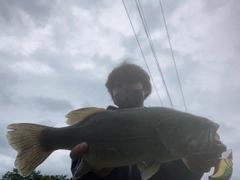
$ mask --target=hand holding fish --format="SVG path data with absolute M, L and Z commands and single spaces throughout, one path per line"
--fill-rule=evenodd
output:
M 86 142 L 83 142 L 77 145 L 71 150 L 70 155 L 71 159 L 75 160 L 77 159 L 81 159 L 83 154 L 86 152 L 88 146 Z M 103 177 L 107 176 L 112 170 L 114 168 L 102 168 L 98 169 L 94 171 L 98 176 Z
M 71 159 L 75 160 L 77 159 L 81 159 L 82 157 L 82 156 L 87 149 L 87 143 L 85 142 L 83 142 L 77 145 L 71 150 L 70 155 Z

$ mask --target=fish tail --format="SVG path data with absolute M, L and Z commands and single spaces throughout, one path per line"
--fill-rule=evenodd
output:
M 53 151 L 47 151 L 42 147 L 41 142 L 42 131 L 47 129 L 50 127 L 46 126 L 33 124 L 23 123 L 19 123 L 21 124 L 10 124 L 7 128 L 11 130 L 7 132 L 7 136 L 9 143 L 18 153 L 15 162 L 15 166 L 18 170 L 18 173 L 23 176 L 27 176 L 32 172 L 33 172 L 35 168 L 45 160 Z

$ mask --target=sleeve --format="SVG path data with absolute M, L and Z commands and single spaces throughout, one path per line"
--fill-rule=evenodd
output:
M 93 172 L 90 172 L 86 174 L 80 178 L 76 179 L 79 180 L 94 180 L 92 179 L 97 180 L 107 180 L 109 179 L 108 176 L 103 178 L 98 176 L 97 174 Z M 79 160 L 72 160 L 71 169 L 72 175 L 74 175 L 75 171 L 76 173 L 77 168 L 81 161 L 81 159 L 77 159 Z
M 182 161 L 181 159 L 179 160 L 173 161 L 165 163 L 162 164 L 156 174 L 155 174 L 148 180 L 184 180 L 200 180 L 203 175 L 204 174 L 196 174 L 190 171 Z
M 81 160 L 80 159 L 78 160 L 72 160 L 71 166 L 71 170 L 73 176 L 75 172 L 78 165 L 80 164 Z

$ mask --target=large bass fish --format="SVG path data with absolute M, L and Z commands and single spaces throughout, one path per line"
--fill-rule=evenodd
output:
M 74 177 L 79 178 L 88 172 L 98 168 L 111 167 L 116 167 L 137 164 L 143 180 L 150 178 L 158 170 L 161 163 L 178 159 L 191 155 L 205 153 L 214 153 L 213 142 L 214 137 L 219 125 L 205 118 L 163 107 L 151 107 L 149 108 L 137 108 L 118 110 L 107 110 L 99 108 L 84 108 L 72 111 L 65 116 L 68 118 L 67 122 L 70 126 L 59 128 L 55 128 L 41 125 L 25 123 L 15 124 L 9 124 L 7 136 L 9 143 L 18 153 L 16 158 L 15 165 L 21 175 L 27 176 L 54 151 L 60 149 L 70 150 L 76 145 L 82 142 L 87 142 L 88 148 Z

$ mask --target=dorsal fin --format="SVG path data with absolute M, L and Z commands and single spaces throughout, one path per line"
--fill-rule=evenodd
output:
M 67 118 L 69 119 L 65 122 L 69 125 L 73 125 L 78 123 L 85 119 L 86 117 L 99 113 L 108 111 L 106 109 L 93 107 L 89 107 L 87 108 L 82 108 L 74 110 L 70 112 L 66 115 L 66 119 Z

